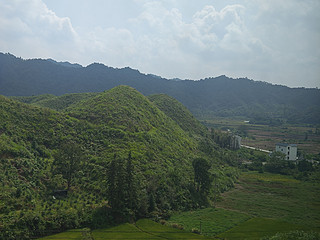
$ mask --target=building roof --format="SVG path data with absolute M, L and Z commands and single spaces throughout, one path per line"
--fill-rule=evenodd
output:
M 289 147 L 287 146 L 293 147 L 297 147 L 297 144 L 293 144 L 283 143 L 276 143 L 276 145 L 284 147 Z

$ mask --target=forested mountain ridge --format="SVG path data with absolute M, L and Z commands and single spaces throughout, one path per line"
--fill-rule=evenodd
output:
M 85 67 L 63 63 L 57 63 L 51 60 L 34 59 L 30 60 L 24 60 L 8 54 L 0 53 L 0 94 L 8 96 L 26 96 L 44 94 L 60 95 L 68 93 L 100 92 L 121 85 L 130 85 L 145 95 L 164 93 L 180 101 L 198 118 L 210 118 L 215 116 L 232 117 L 239 116 L 255 122 L 268 123 L 279 123 L 283 122 L 300 123 L 320 123 L 320 89 L 291 88 L 262 82 L 258 82 L 244 78 L 234 79 L 223 76 L 196 81 L 186 80 L 169 80 L 152 75 L 143 74 L 138 71 L 129 68 L 117 69 L 95 63 Z
M 12 99 L 17 100 L 21 102 L 38 106 L 43 107 L 49 108 L 58 111 L 62 111 L 69 107 L 71 105 L 75 104 L 80 101 L 87 99 L 94 96 L 98 95 L 100 93 L 73 93 L 71 94 L 65 94 L 60 96 L 56 96 L 51 94 L 46 94 L 34 96 L 20 97 L 9 97 Z
M 207 204 L 213 189 L 205 193 L 195 189 L 193 163 L 194 159 L 201 159 L 210 165 L 210 171 L 215 171 L 221 192 L 233 186 L 237 170 L 227 163 L 223 158 L 230 156 L 227 150 L 220 149 L 203 130 L 201 125 L 190 134 L 182 123 L 196 121 L 189 113 L 180 113 L 179 124 L 169 117 L 147 98 L 131 87 L 120 86 L 115 88 L 86 98 L 67 106 L 60 112 L 16 101 L 0 95 L 0 238 L 5 239 L 26 239 L 68 229 L 87 226 L 94 228 L 116 221 L 121 221 L 156 215 L 165 215 L 174 210 L 192 209 Z M 53 97 L 49 95 L 37 97 L 41 101 Z M 61 192 L 67 192 L 67 196 L 60 196 Z M 32 102 L 31 98 L 23 100 Z M 210 152 L 203 150 L 210 148 Z
M 153 103 L 162 111 L 168 116 L 176 122 L 184 131 L 197 134 L 204 135 L 207 130 L 191 113 L 191 112 L 186 109 L 186 107 L 175 99 L 165 94 L 155 94 L 148 97 L 152 103 Z

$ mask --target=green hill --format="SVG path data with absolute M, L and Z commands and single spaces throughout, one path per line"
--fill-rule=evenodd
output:
M 185 131 L 202 135 L 206 132 L 206 128 L 197 120 L 185 106 L 175 99 L 165 94 L 156 94 L 148 97 L 157 107 L 173 120 Z
M 196 158 L 204 158 L 212 164 L 218 164 L 217 158 L 211 158 L 201 147 L 205 138 L 183 130 L 190 128 L 188 117 L 169 117 L 147 98 L 131 87 L 121 86 L 102 93 L 81 99 L 75 103 L 61 104 L 62 113 L 50 109 L 23 103 L 0 96 L 0 231 L 0 239 L 26 239 L 81 226 L 100 227 L 115 221 L 123 221 L 147 216 L 168 215 L 170 211 L 192 209 L 206 203 L 205 199 L 197 193 L 194 183 L 192 161 Z M 54 97 L 51 96 L 38 101 L 51 101 L 51 105 L 56 106 Z M 233 175 L 226 165 L 223 171 L 228 171 L 228 176 Z M 222 181 L 221 188 L 231 183 Z M 29 99 L 24 100 L 33 104 L 38 103 Z M 172 119 L 179 120 L 179 124 Z
M 43 95 L 29 96 L 19 96 L 9 97 L 12 99 L 25 103 L 31 104 L 35 104 L 42 101 L 47 101 L 51 99 L 55 99 L 56 97 L 55 95 L 51 94 L 41 94 Z
M 78 118 L 84 118 L 85 114 L 87 118 L 89 113 L 85 113 L 87 106 L 89 106 L 91 113 L 95 111 L 99 113 L 101 109 L 96 105 L 96 102 L 100 101 L 110 102 L 109 107 L 118 108 L 115 104 L 121 104 L 125 103 L 128 104 L 135 96 L 125 95 L 123 91 L 120 97 L 119 93 L 108 91 L 107 96 L 103 96 L 99 93 L 81 93 L 65 94 L 60 96 L 56 96 L 48 94 L 35 96 L 23 97 L 24 96 L 16 97 L 9 97 L 12 99 L 37 106 L 46 107 L 54 110 L 67 112 L 71 112 L 78 115 Z M 165 94 L 156 94 L 148 96 L 149 100 L 166 115 L 176 122 L 184 131 L 203 135 L 206 130 L 204 126 L 199 122 L 185 106 L 175 99 Z M 114 103 L 112 98 L 118 95 L 121 102 Z M 136 113 L 134 108 L 131 108 L 131 112 L 128 112 L 131 118 Z M 100 115 L 95 118 L 101 119 Z M 107 113 L 104 113 L 105 118 Z M 128 106 L 129 110 L 130 106 Z
M 10 98 L 24 103 L 26 103 L 31 104 L 37 106 L 49 108 L 54 110 L 61 111 L 65 109 L 71 105 L 83 100 L 90 98 L 98 94 L 99 93 L 74 93 L 70 94 L 65 94 L 61 96 L 57 96 L 49 94 L 34 96 L 22 97 L 24 96 L 16 97 L 12 97 Z
M 147 97 L 144 96 L 133 88 L 126 86 L 120 86 L 99 94 L 96 96 L 84 101 L 79 102 L 69 107 L 65 111 L 78 118 L 83 119 L 96 124 L 104 123 L 110 126 L 122 128 L 131 132 L 141 131 L 148 131 L 152 129 L 152 127 L 160 126 L 172 123 L 163 112 L 162 112 L 149 101 Z

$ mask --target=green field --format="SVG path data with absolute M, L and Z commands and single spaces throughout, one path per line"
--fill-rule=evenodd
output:
M 222 201 L 218 203 L 218 207 L 244 212 L 254 217 L 272 218 L 290 223 L 304 226 L 308 229 L 320 230 L 320 191 L 319 184 L 317 183 L 304 182 L 296 180 L 290 177 L 276 174 L 250 172 L 242 174 L 239 180 L 239 183 L 234 190 L 224 193 Z
M 217 237 L 225 239 L 233 240 L 242 239 L 249 239 L 251 240 L 260 239 L 265 236 L 272 236 L 279 232 L 288 232 L 294 230 L 306 230 L 304 227 L 297 225 L 272 219 L 262 218 L 253 218 L 244 222 L 224 233 L 218 235 Z
M 193 211 L 179 213 L 175 214 L 170 218 L 169 223 L 174 224 L 172 223 L 177 223 L 183 226 L 185 230 L 191 231 L 194 228 L 201 229 L 201 233 L 208 236 L 214 236 L 220 233 L 224 232 L 233 227 L 251 218 L 246 214 L 234 211 L 231 211 L 219 208 L 208 208 L 204 209 Z
M 47 240 L 54 240 L 58 239 L 65 240 L 69 239 L 82 240 L 83 234 L 86 231 L 79 229 L 73 229 L 75 230 L 70 230 L 62 233 L 51 235 L 40 239 Z
M 232 132 L 240 134 L 242 137 L 242 144 L 254 147 L 272 151 L 275 149 L 275 144 L 279 142 L 285 141 L 291 143 L 298 144 L 298 149 L 308 154 L 316 154 L 320 153 L 320 137 L 319 126 L 305 125 L 301 125 L 285 124 L 277 126 L 272 126 L 268 125 L 247 123 L 242 119 L 234 120 L 236 119 L 221 118 L 209 119 L 211 120 L 203 119 L 201 122 L 207 126 L 216 129 L 220 129 L 223 131 L 231 130 Z
M 181 224 L 187 230 L 194 228 L 199 228 L 201 220 L 202 229 L 202 233 L 209 236 L 215 236 L 228 239 L 260 239 L 261 237 L 274 235 L 278 232 L 287 232 L 292 230 L 315 231 L 320 231 L 320 189 L 318 183 L 301 182 L 290 177 L 277 174 L 250 172 L 242 174 L 236 187 L 230 191 L 222 194 L 222 200 L 218 202 L 216 209 L 210 208 L 194 211 L 177 213 L 170 217 L 170 222 Z
M 103 229 L 99 229 L 89 232 L 82 230 L 73 230 L 58 234 L 46 237 L 40 239 L 50 240 L 61 239 L 59 240 L 76 239 L 82 240 L 84 239 L 92 239 L 96 240 L 111 239 L 130 239 L 134 240 L 143 239 L 147 240 L 156 239 L 207 239 L 214 239 L 208 237 L 182 230 L 166 226 L 160 224 L 147 219 L 142 219 L 133 224 L 126 223 L 117 226 Z M 88 238 L 89 236 L 92 238 Z

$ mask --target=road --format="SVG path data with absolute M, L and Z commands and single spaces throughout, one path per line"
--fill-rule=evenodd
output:
M 273 153 L 270 151 L 262 149 L 249 146 L 243 145 L 241 145 L 241 147 L 245 147 L 246 148 L 255 150 L 267 153 Z

